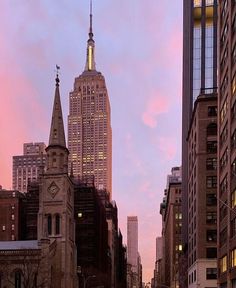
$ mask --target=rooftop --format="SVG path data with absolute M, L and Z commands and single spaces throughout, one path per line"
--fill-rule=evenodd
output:
M 0 241 L 0 250 L 18 250 L 35 249 L 39 249 L 38 242 L 37 240 L 30 240 L 26 241 Z

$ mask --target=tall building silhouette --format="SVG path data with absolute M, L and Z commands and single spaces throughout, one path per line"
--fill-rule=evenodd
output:
M 219 48 L 218 75 L 219 90 L 218 105 L 219 144 L 218 155 L 219 162 L 218 177 L 218 188 L 217 192 L 218 204 L 218 220 L 217 224 L 218 240 L 218 287 L 236 287 L 236 198 L 236 72 L 236 8 L 236 1 L 219 1 L 218 18 L 219 28 L 218 50 Z
M 127 268 L 127 286 L 128 288 L 135 287 L 139 287 L 139 271 L 140 265 L 138 260 L 139 256 L 138 249 L 138 217 L 136 216 L 128 216 L 127 219 L 127 263 L 129 268 Z
M 187 287 L 188 283 L 188 275 L 185 270 L 191 266 L 192 259 L 189 256 L 189 248 L 191 244 L 189 240 L 189 227 L 190 223 L 188 199 L 190 192 L 189 180 L 191 177 L 191 172 L 189 166 L 189 135 L 191 122 L 193 118 L 194 106 L 199 95 L 206 95 L 215 97 L 217 82 L 217 0 L 183 0 L 183 78 L 182 91 L 183 95 L 182 114 L 182 196 L 183 218 L 182 236 L 183 246 L 183 265 L 186 265 L 180 278 L 180 287 Z M 193 183 L 198 182 L 197 177 L 195 172 Z M 191 167 L 192 171 L 196 171 L 197 165 Z M 206 187 L 200 192 L 206 195 Z M 203 217 L 199 213 L 196 217 Z M 196 134 L 197 139 L 200 136 Z M 204 162 L 200 165 L 206 165 Z M 196 254 L 195 261 L 198 257 Z M 204 109 L 204 105 L 200 108 Z M 205 105 L 208 105 L 206 101 Z
M 46 159 L 46 154 L 45 150 L 46 146 L 44 143 L 41 142 L 37 143 L 23 143 L 23 155 L 17 156 L 13 156 L 13 166 L 12 181 L 13 189 L 18 190 L 22 192 L 27 192 L 27 187 L 29 182 L 33 182 L 38 180 L 39 174 L 41 167 L 45 165 Z
M 90 3 L 90 17 L 89 38 L 87 42 L 87 53 L 85 69 L 81 75 L 75 78 L 74 89 L 70 94 L 68 124 L 68 145 L 70 153 L 69 160 L 72 164 L 74 176 L 77 176 L 81 178 L 94 177 L 95 186 L 99 189 L 106 189 L 109 193 L 111 199 L 112 187 L 112 135 L 110 113 L 110 104 L 104 76 L 96 70 L 95 61 L 95 42 L 93 38 L 92 21 L 92 6 Z

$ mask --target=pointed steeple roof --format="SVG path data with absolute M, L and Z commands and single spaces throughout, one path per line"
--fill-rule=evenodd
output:
M 58 75 L 58 70 L 57 72 L 56 79 L 56 83 L 54 101 L 52 116 L 50 133 L 49 140 L 49 146 L 62 146 L 60 147 L 66 148 L 65 134 L 64 129 L 63 118 L 61 104 L 60 98 L 59 83 L 60 81 Z M 58 65 L 56 69 L 59 69 Z
M 93 38 L 93 34 L 92 17 L 93 17 L 92 12 L 92 0 L 90 0 L 90 23 L 89 32 L 88 34 L 89 38 L 87 42 L 87 55 L 86 62 L 85 71 L 96 71 L 95 56 L 95 42 Z

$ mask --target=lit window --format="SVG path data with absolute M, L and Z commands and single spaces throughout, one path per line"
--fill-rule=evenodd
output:
M 2 227 L 2 231 L 5 231 L 6 230 L 6 226 L 4 224 Z
M 231 267 L 235 267 L 236 265 L 236 249 L 235 249 L 231 251 Z
M 200 7 L 202 5 L 202 1 L 200 0 L 194 0 L 194 7 Z
M 15 220 L 14 214 L 12 214 L 11 217 L 12 220 Z
M 78 218 L 82 218 L 82 213 L 80 211 L 78 214 Z
M 11 226 L 11 230 L 14 231 L 15 229 L 15 227 L 13 223 Z
M 233 209 L 236 205 L 236 189 L 232 192 L 231 197 L 231 206 Z
M 225 272 L 227 269 L 227 255 L 224 256 L 224 257 L 220 259 L 220 269 L 221 273 Z

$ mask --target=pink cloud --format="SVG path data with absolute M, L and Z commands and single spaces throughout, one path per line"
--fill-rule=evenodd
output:
M 142 115 L 142 120 L 145 125 L 151 128 L 155 128 L 157 125 L 157 119 L 158 115 L 169 112 L 168 111 L 169 105 L 167 98 L 161 97 L 158 97 L 154 98 L 150 98 L 148 102 L 145 110 Z
M 173 160 L 177 152 L 177 147 L 176 138 L 170 137 L 161 137 L 157 140 L 158 144 L 158 147 L 161 152 L 162 152 L 166 159 L 167 160 Z

